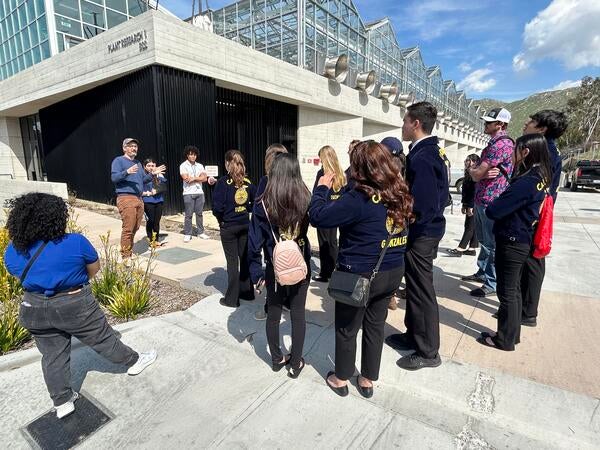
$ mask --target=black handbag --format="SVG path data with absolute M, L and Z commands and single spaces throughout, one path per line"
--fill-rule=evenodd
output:
M 328 287 L 328 293 L 335 301 L 356 307 L 365 307 L 368 303 L 371 284 L 378 272 L 390 243 L 392 235 L 389 235 L 385 245 L 381 252 L 377 263 L 369 278 L 359 274 L 334 270 L 330 279 Z

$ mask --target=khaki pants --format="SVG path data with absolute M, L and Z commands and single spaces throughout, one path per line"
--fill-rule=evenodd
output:
M 117 198 L 117 207 L 122 219 L 121 246 L 121 254 L 123 258 L 131 257 L 133 245 L 134 237 L 141 224 L 144 212 L 144 207 L 142 199 L 134 195 L 119 195 Z

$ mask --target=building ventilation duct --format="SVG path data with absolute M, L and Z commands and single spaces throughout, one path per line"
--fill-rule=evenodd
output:
M 452 122 L 452 124 L 457 125 L 458 125 L 459 121 L 459 119 L 453 119 Z
M 398 95 L 397 102 L 398 105 L 402 107 L 406 107 L 411 105 L 411 104 L 415 102 L 416 97 L 414 92 L 409 92 L 409 93 Z
M 398 96 L 398 88 L 396 82 L 392 82 L 391 84 L 384 84 L 380 86 L 379 93 L 379 98 L 381 98 L 392 104 L 397 100 Z
M 375 87 L 376 79 L 376 75 L 375 71 L 371 70 L 372 71 L 358 73 L 355 84 L 355 88 L 368 94 L 372 93 Z
M 448 123 L 451 123 L 452 121 L 452 117 L 451 115 L 447 115 L 444 117 L 444 121 Z
M 438 111 L 437 116 L 437 120 L 441 123 L 443 123 L 445 119 L 445 113 L 442 111 Z
M 347 54 L 342 54 L 338 56 L 326 59 L 325 64 L 323 75 L 330 79 L 337 81 L 339 83 L 343 83 L 346 79 L 348 72 L 349 62 Z

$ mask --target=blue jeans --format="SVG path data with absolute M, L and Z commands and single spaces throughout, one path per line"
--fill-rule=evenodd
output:
M 495 253 L 496 244 L 493 229 L 494 221 L 488 218 L 485 214 L 485 207 L 480 205 L 475 205 L 475 216 L 476 234 L 481 246 L 477 262 L 478 268 L 477 275 L 484 277 L 483 286 L 495 292 L 496 288 Z

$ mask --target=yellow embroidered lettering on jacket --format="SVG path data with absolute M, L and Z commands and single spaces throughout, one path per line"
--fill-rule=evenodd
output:
M 398 237 L 392 238 L 390 241 L 389 248 L 405 246 L 407 242 L 407 236 L 400 236 Z M 385 240 L 381 241 L 381 248 L 384 248 L 387 241 L 388 240 Z

